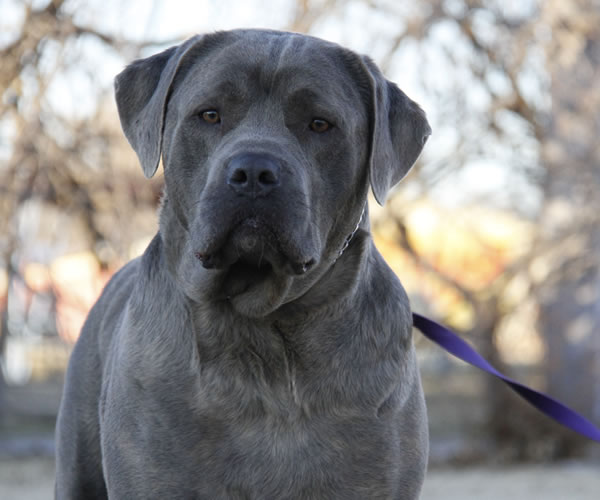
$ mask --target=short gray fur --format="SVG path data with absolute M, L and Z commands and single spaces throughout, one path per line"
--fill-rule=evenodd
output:
M 116 98 L 122 127 L 149 178 L 155 173 L 162 154 L 166 186 L 160 214 L 160 230 L 143 254 L 114 275 L 88 317 L 71 357 L 58 421 L 56 495 L 58 499 L 401 499 L 418 499 L 428 456 L 427 418 L 412 338 L 410 304 L 400 283 L 373 245 L 366 213 L 343 255 L 339 253 L 361 216 L 370 186 L 381 204 L 390 188 L 404 176 L 420 153 L 430 130 L 423 112 L 366 58 L 332 43 L 304 35 L 264 30 L 239 30 L 194 37 L 179 46 L 129 65 L 115 80 Z M 315 131 L 309 126 L 316 117 L 332 124 L 328 131 Z M 219 111 L 220 121 L 205 120 L 209 110 Z

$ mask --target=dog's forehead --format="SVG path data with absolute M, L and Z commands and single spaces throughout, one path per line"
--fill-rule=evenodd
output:
M 260 87 L 271 92 L 276 89 L 283 90 L 285 94 L 312 89 L 322 94 L 332 96 L 341 94 L 356 97 L 357 92 L 355 78 L 350 69 L 353 61 L 355 66 L 359 56 L 332 43 L 308 36 L 289 33 L 250 31 L 244 32 L 207 52 L 201 53 L 192 63 L 192 68 L 187 77 L 196 83 L 193 87 L 199 92 L 237 88 L 246 89 L 250 86 Z

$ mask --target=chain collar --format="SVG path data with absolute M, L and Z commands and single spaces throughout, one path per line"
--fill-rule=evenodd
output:
M 366 209 L 366 203 L 361 213 L 361 215 L 357 223 L 355 228 L 350 235 L 348 235 L 344 242 L 342 247 L 339 252 L 337 257 L 336 258 L 336 262 L 348 247 L 351 241 L 358 230 L 364 216 Z

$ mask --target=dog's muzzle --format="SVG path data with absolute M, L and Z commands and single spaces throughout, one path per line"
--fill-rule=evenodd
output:
M 309 244 L 311 240 L 304 234 L 294 232 L 306 225 L 304 216 L 298 217 L 298 207 L 307 206 L 298 200 L 298 190 L 291 187 L 289 169 L 285 174 L 283 161 L 276 156 L 265 152 L 246 151 L 235 154 L 224 163 L 222 174 L 210 189 L 213 196 L 217 193 L 220 199 L 228 199 L 226 211 L 213 210 L 210 226 L 204 224 L 198 228 L 198 234 L 211 234 L 209 239 L 204 238 L 195 255 L 205 269 L 228 269 L 239 272 L 241 265 L 261 270 L 261 275 L 270 270 L 281 274 L 302 275 L 309 271 L 316 263 L 317 254 Z

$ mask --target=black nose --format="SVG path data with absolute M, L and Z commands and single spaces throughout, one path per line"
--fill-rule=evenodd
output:
M 280 166 L 278 161 L 269 155 L 256 153 L 243 153 L 232 158 L 227 166 L 227 183 L 236 193 L 254 198 L 264 196 L 268 194 L 280 184 Z

